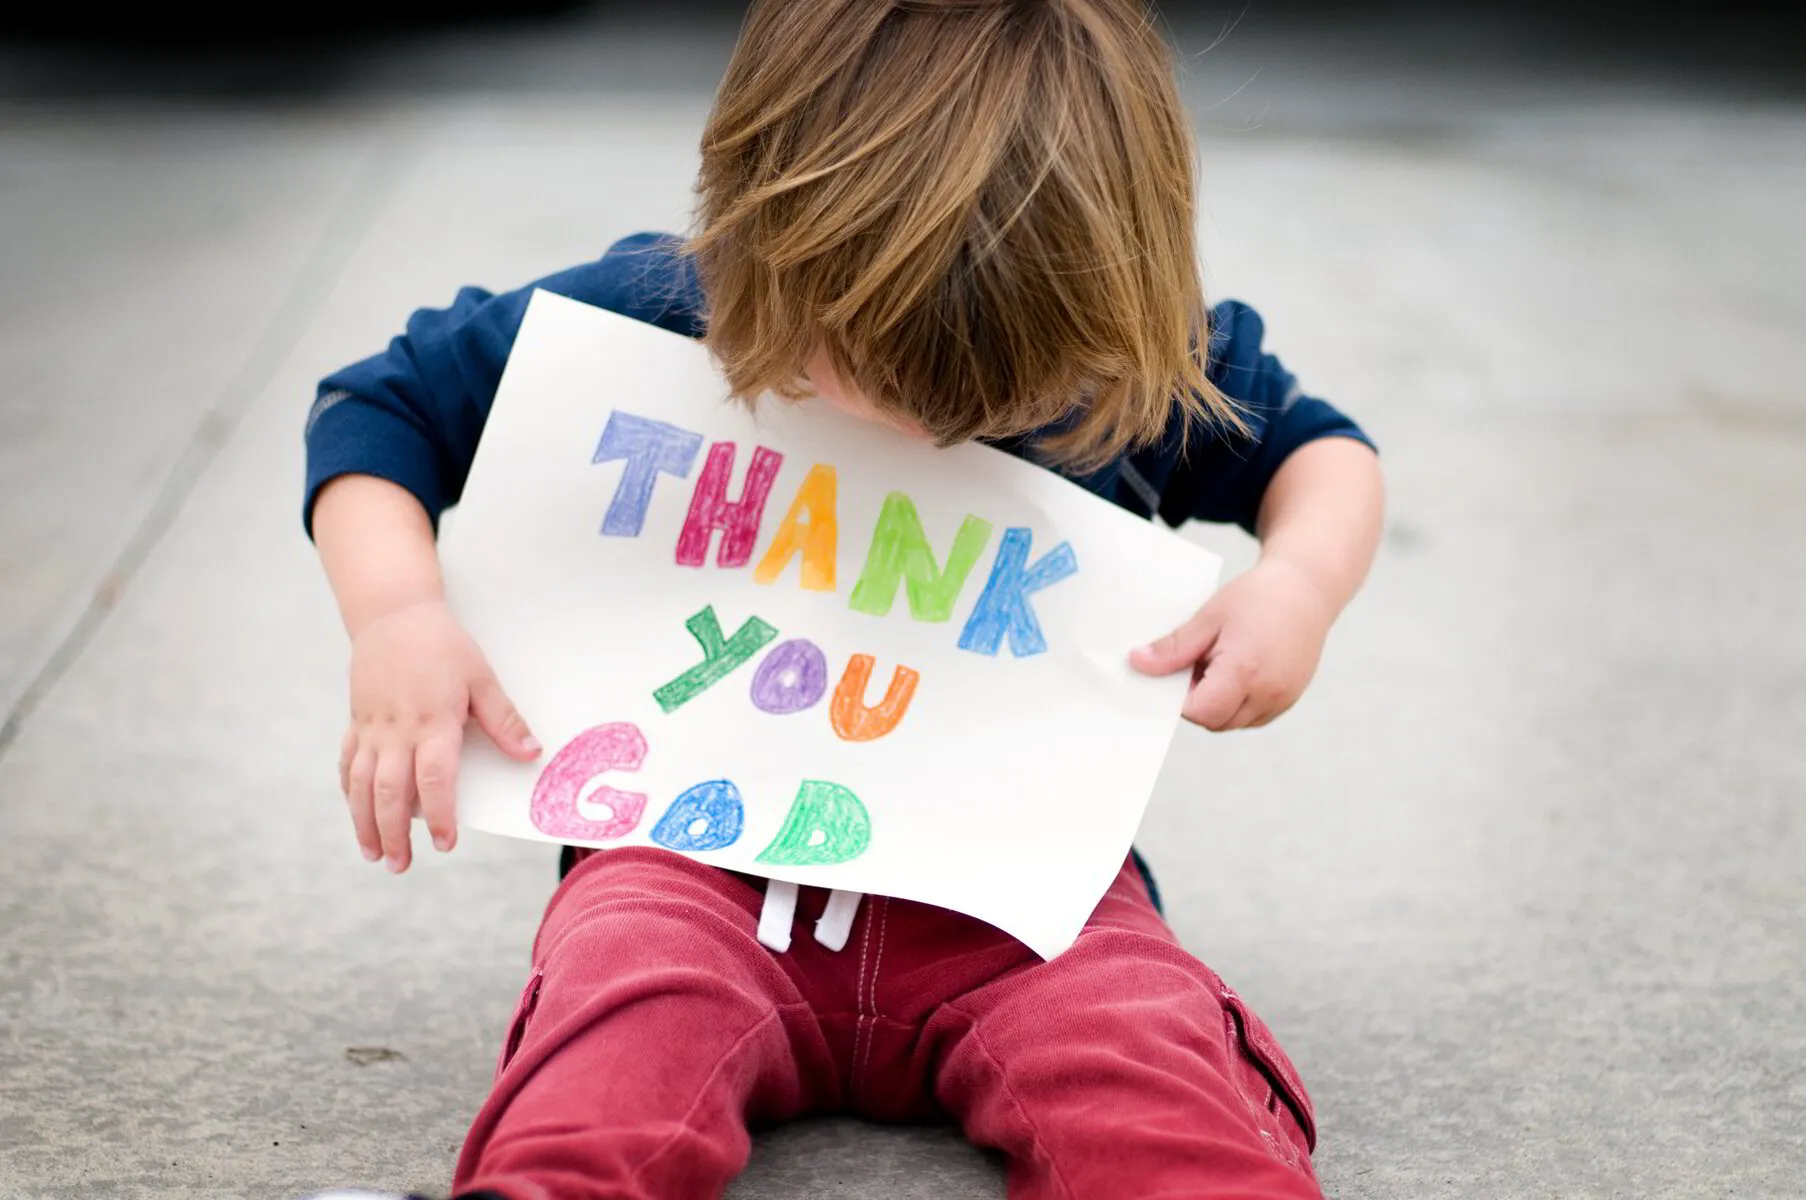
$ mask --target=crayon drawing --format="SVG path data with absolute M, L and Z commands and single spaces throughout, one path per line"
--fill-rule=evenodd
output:
M 1175 726 L 1185 679 L 1146 679 L 1127 668 L 1127 651 L 1189 616 L 1214 588 L 1219 564 L 1209 553 L 1043 470 L 979 444 L 941 450 L 812 402 L 725 403 L 726 387 L 698 343 L 543 292 L 532 299 L 459 507 L 447 522 L 442 549 L 449 598 L 551 753 L 536 764 L 513 763 L 476 735 L 466 739 L 460 817 L 468 827 L 537 840 L 601 847 L 651 846 L 787 883 L 916 899 L 973 914 L 1051 956 L 1068 946 L 1126 857 Z

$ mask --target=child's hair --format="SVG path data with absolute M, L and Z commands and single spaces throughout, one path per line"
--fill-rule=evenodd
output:
M 1163 434 L 1175 406 L 1239 427 L 1234 407 L 1207 383 L 1201 365 L 1207 321 L 1195 260 L 1193 144 L 1166 43 L 1140 0 L 759 0 L 750 11 L 703 136 L 698 229 L 691 243 L 708 305 L 708 341 L 737 396 L 806 394 L 803 368 L 819 349 L 884 412 L 917 423 L 941 445 L 1061 425 L 1039 448 L 1049 460 L 1087 469 Z

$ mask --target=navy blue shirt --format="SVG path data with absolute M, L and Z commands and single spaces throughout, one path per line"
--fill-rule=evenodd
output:
M 311 533 L 312 506 L 320 489 L 339 474 L 360 473 L 388 479 L 414 494 L 434 521 L 459 498 L 532 289 L 540 288 L 692 337 L 701 337 L 706 321 L 704 298 L 692 265 L 671 235 L 639 234 L 617 243 L 601 258 L 499 296 L 477 288 L 463 288 L 448 308 L 418 310 L 386 351 L 337 371 L 322 381 L 306 427 L 307 473 L 304 518 Z M 1293 376 L 1263 348 L 1263 322 L 1251 307 L 1229 300 L 1213 309 L 1207 351 L 1207 377 L 1238 404 L 1250 431 L 1245 436 L 1199 421 L 1186 438 L 1185 416 L 1178 406 L 1161 440 L 1087 475 L 1061 471 L 1078 484 L 1132 512 L 1177 526 L 1190 519 L 1234 523 L 1253 533 L 1263 495 L 1277 468 L 1294 450 L 1314 439 L 1339 435 L 1372 444 L 1354 423 L 1327 403 L 1303 394 Z M 996 443 L 1004 451 L 1031 458 L 1035 434 Z

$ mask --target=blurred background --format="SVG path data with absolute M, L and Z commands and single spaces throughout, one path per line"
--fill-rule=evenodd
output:
M 1393 488 L 1386 548 L 1303 705 L 1270 730 L 1178 736 L 1143 834 L 1180 936 L 1250 998 L 1297 1060 L 1320 1109 L 1319 1170 L 1332 1196 L 1799 1197 L 1806 1174 L 1806 617 L 1806 37 L 1792 12 L 1737 4 L 1665 10 L 1247 2 L 1167 6 L 1202 147 L 1201 239 L 1210 292 L 1258 304 L 1287 364 L 1375 433 Z M 11 8 L 0 25 L 0 921 L 0 1197 L 280 1196 L 335 1183 L 439 1191 L 486 1084 L 555 867 L 542 847 L 476 837 L 396 881 L 358 859 L 333 776 L 344 703 L 344 641 L 299 525 L 301 426 L 317 377 L 380 347 L 416 306 L 442 304 L 464 283 L 507 288 L 596 254 L 627 231 L 684 227 L 696 139 L 740 14 L 732 3 L 383 4 L 270 7 Z M 1001 1197 L 999 1168 L 945 1130 L 882 1130 L 824 1120 L 762 1137 L 738 1197 Z M 1243 565 L 1251 548 L 1232 531 L 1189 531 Z

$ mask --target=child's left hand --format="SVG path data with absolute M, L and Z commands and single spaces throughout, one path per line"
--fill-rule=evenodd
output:
M 1181 711 L 1187 719 L 1216 732 L 1264 725 L 1291 708 L 1313 676 L 1336 610 L 1329 597 L 1303 570 L 1284 560 L 1264 560 L 1218 591 L 1190 620 L 1170 634 L 1131 653 L 1130 664 L 1145 674 L 1160 676 L 1191 668 L 1194 680 Z

